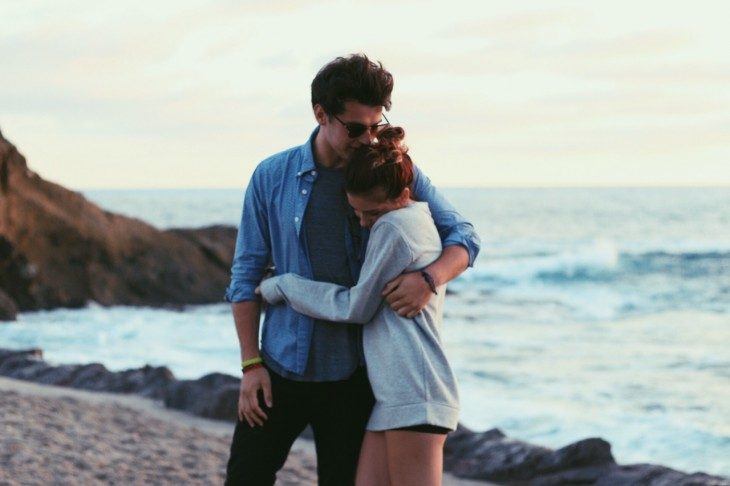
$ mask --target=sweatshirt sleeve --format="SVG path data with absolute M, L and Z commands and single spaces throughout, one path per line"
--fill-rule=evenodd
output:
M 379 309 L 383 299 L 381 293 L 385 284 L 403 272 L 413 261 L 412 251 L 400 229 L 389 222 L 384 221 L 375 226 L 371 233 L 359 279 L 356 285 L 350 288 L 330 283 L 313 281 L 291 273 L 268 279 L 261 283 L 261 294 L 267 302 L 274 303 L 283 300 L 296 311 L 314 318 L 337 322 L 354 323 L 368 323 Z

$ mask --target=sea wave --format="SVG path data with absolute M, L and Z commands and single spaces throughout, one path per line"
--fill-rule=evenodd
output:
M 462 277 L 463 283 L 493 283 L 506 284 L 537 280 L 549 282 L 584 281 L 614 281 L 644 274 L 663 272 L 669 274 L 680 274 L 685 277 L 728 273 L 730 269 L 730 245 L 690 244 L 645 245 L 641 249 L 635 244 L 624 245 L 608 240 L 567 244 L 556 250 L 552 244 L 536 245 L 532 252 L 527 252 L 524 245 L 511 255 L 502 251 L 500 256 L 490 258 L 488 245 L 484 250 L 476 267 Z

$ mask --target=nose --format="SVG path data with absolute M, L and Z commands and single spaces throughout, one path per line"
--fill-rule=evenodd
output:
M 371 225 L 371 218 L 360 214 L 359 218 L 360 222 L 360 226 L 364 227 L 365 228 L 369 228 Z
M 358 136 L 358 141 L 363 145 L 368 145 L 372 144 L 375 139 L 374 131 L 369 128 L 359 137 Z

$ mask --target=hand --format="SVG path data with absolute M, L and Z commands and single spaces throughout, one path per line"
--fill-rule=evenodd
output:
M 238 409 L 238 417 L 240 421 L 244 420 L 252 427 L 259 426 L 263 426 L 264 422 L 268 417 L 261 407 L 258 398 L 260 389 L 263 393 L 264 401 L 269 408 L 273 407 L 273 402 L 271 390 L 271 382 L 269 372 L 263 367 L 259 367 L 249 371 L 242 377 L 239 394 Z
M 432 295 L 433 295 L 427 283 L 419 272 L 411 272 L 402 274 L 389 282 L 384 288 L 382 294 L 388 303 L 395 312 L 401 316 L 410 318 L 416 316 L 428 303 Z

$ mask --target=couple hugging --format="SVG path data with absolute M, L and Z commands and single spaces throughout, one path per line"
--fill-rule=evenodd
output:
M 231 303 L 241 351 L 243 372 L 238 407 L 239 419 L 232 439 L 226 485 L 272 485 L 296 438 L 308 424 L 314 433 L 319 485 L 436 485 L 441 483 L 443 446 L 448 432 L 457 426 L 459 402 L 455 379 L 443 351 L 440 336 L 445 285 L 472 264 L 479 250 L 479 239 L 470 223 L 461 217 L 413 164 L 403 141 L 404 130 L 390 125 L 382 112 L 390 108 L 393 76 L 379 64 L 360 54 L 334 60 L 320 70 L 312 82 L 312 107 L 318 125 L 306 143 L 268 158 L 256 168 L 246 191 L 227 299 Z M 261 301 L 268 303 L 259 339 Z M 266 269 L 273 264 L 276 276 L 262 281 Z

